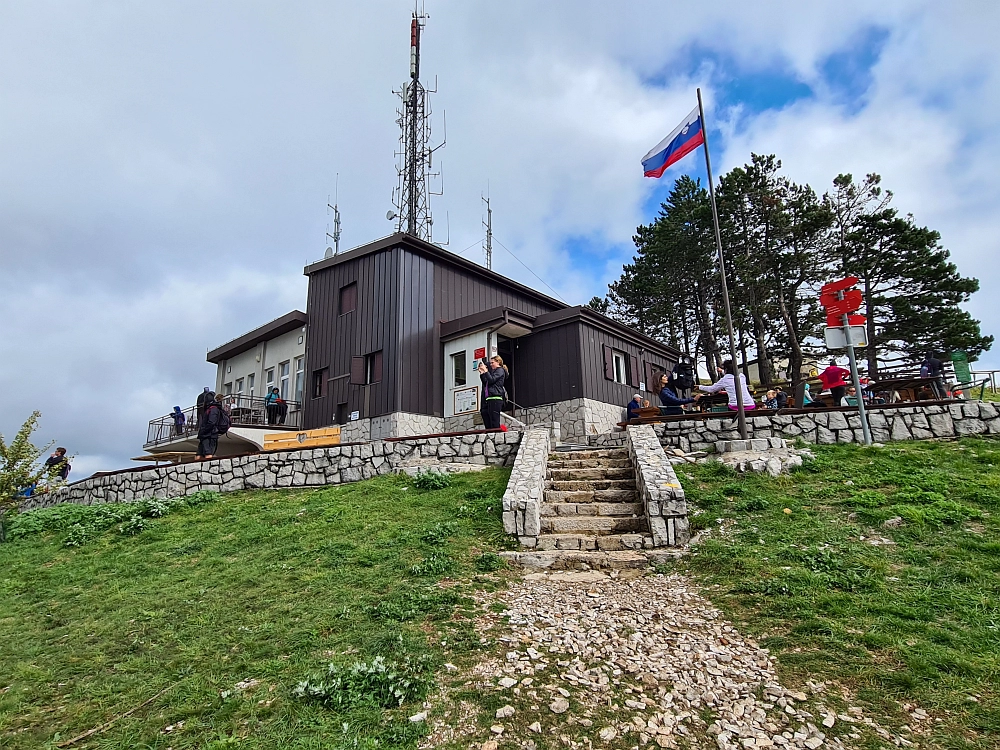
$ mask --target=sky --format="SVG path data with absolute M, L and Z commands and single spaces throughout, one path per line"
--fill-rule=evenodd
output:
M 0 433 L 10 437 L 33 409 L 43 412 L 37 442 L 57 441 L 75 455 L 74 478 L 127 465 L 142 449 L 148 420 L 189 404 L 215 377 L 205 351 L 296 308 L 306 309 L 305 264 L 323 257 L 331 218 L 325 204 L 335 196 L 343 217 L 342 250 L 388 235 L 398 136 L 393 92 L 408 76 L 410 2 L 393 0 L 268 2 L 183 0 L 167 3 L 0 0 L 0 364 Z M 980 278 L 981 288 L 967 306 L 989 334 L 999 335 L 1000 246 L 1000 61 L 993 32 L 1000 27 L 1000 3 L 986 1 L 719 2 L 698 6 L 651 2 L 427 0 L 421 72 L 433 95 L 435 138 L 448 138 L 440 152 L 444 194 L 434 198 L 435 240 L 480 263 L 484 193 L 490 193 L 495 236 L 494 270 L 576 305 L 603 294 L 631 257 L 634 228 L 651 220 L 677 175 L 705 175 L 700 151 L 670 169 L 660 181 L 643 178 L 639 159 L 691 110 L 702 87 L 716 174 L 749 161 L 751 153 L 776 153 L 789 177 L 824 192 L 838 173 L 880 173 L 898 208 L 938 231 L 962 273 Z M 1000 368 L 1000 345 L 977 366 Z

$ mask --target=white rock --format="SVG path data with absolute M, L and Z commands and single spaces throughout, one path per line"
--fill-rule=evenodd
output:
M 550 710 L 554 713 L 561 714 L 567 711 L 569 707 L 569 702 L 564 698 L 561 697 L 554 700 L 549 706 Z
M 541 724 L 537 721 L 529 725 L 528 729 L 535 733 L 541 733 L 542 729 Z
M 613 727 L 605 727 L 600 730 L 598 734 L 601 740 L 607 742 L 613 740 L 617 735 L 617 730 Z
M 413 715 L 409 717 L 409 722 L 416 723 L 425 721 L 428 715 L 427 711 L 423 711 Z
M 509 677 L 505 677 L 500 679 L 498 683 L 502 688 L 507 689 L 511 688 L 518 683 L 518 680 Z
M 508 718 L 514 715 L 515 711 L 514 707 L 510 705 L 506 705 L 498 709 L 495 713 L 495 719 L 501 719 Z

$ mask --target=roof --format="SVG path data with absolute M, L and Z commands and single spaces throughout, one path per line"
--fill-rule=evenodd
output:
M 286 314 L 208 352 L 207 361 L 216 364 L 233 357 L 254 347 L 258 344 L 307 325 L 307 313 L 296 310 Z
M 582 322 L 603 330 L 649 351 L 657 352 L 666 357 L 679 358 L 683 353 L 669 345 L 645 335 L 587 306 L 573 306 L 539 316 L 534 320 L 533 333 L 573 322 Z
M 402 246 L 486 279 L 492 283 L 506 287 L 557 309 L 568 308 L 567 303 L 555 299 L 471 261 L 461 257 L 439 246 L 406 233 L 396 233 L 389 236 L 305 266 L 304 274 L 308 276 L 339 264 L 351 261 L 366 255 Z

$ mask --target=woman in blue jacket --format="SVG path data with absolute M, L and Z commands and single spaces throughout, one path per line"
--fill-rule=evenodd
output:
M 501 421 L 501 412 L 506 395 L 504 386 L 507 375 L 507 370 L 499 356 L 494 356 L 489 361 L 489 367 L 481 361 L 478 367 L 482 384 L 482 400 L 481 413 L 485 429 L 499 429 Z
M 677 396 L 672 388 L 668 387 L 669 380 L 668 375 L 664 374 L 660 376 L 659 389 L 659 394 L 661 402 L 660 414 L 664 416 L 673 415 L 679 415 L 683 414 L 682 406 L 688 404 L 693 403 L 698 399 L 694 398 L 682 398 Z

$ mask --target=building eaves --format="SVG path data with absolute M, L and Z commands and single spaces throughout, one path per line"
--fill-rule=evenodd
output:
M 208 362 L 216 364 L 245 352 L 262 342 L 267 341 L 306 325 L 308 319 L 306 313 L 295 310 L 214 349 L 209 351 L 206 358 Z

